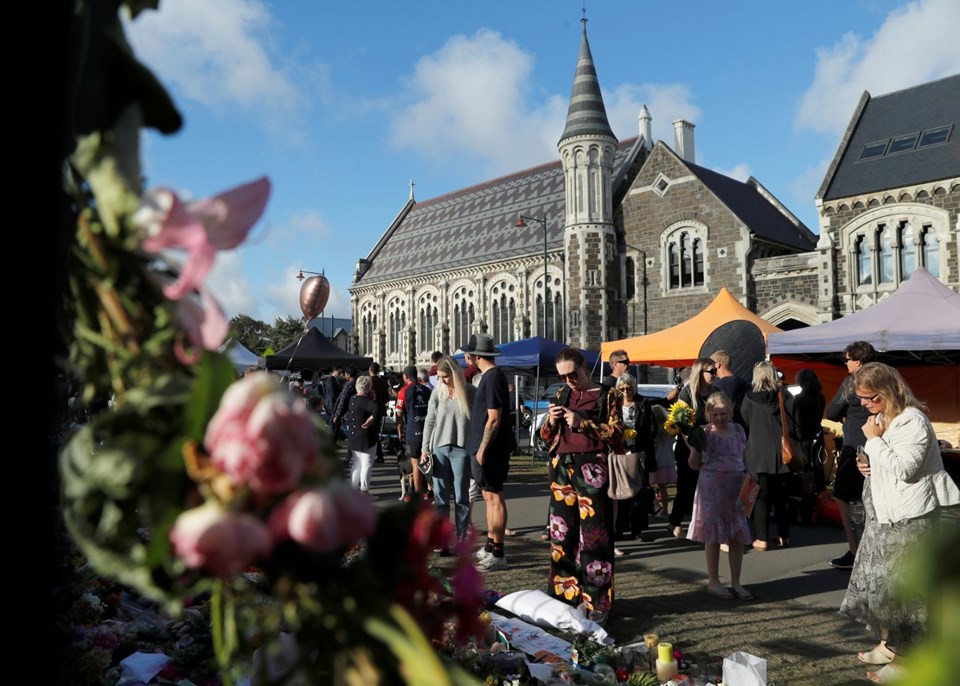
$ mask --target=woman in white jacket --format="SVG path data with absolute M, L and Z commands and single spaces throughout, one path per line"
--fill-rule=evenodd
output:
M 879 634 L 879 644 L 868 652 L 857 654 L 861 661 L 875 667 L 866 675 L 873 681 L 887 681 L 899 671 L 891 663 L 899 652 L 922 636 L 926 627 L 926 610 L 923 598 L 909 599 L 901 595 L 899 587 L 905 571 L 905 563 L 913 547 L 936 524 L 940 508 L 960 503 L 960 491 L 945 471 L 936 436 L 922 404 L 915 397 L 897 370 L 879 362 L 865 364 L 853 373 L 853 384 L 860 401 L 872 413 L 862 428 L 866 439 L 864 450 L 857 459 L 859 471 L 866 477 L 863 498 L 867 521 L 840 612 L 862 623 Z

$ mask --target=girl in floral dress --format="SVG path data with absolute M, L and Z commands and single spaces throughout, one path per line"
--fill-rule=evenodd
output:
M 704 543 L 708 576 L 708 593 L 726 599 L 752 599 L 752 594 L 740 584 L 740 577 L 744 546 L 752 541 L 748 521 L 739 499 L 744 474 L 747 470 L 745 461 L 746 435 L 742 427 L 732 421 L 732 404 L 723 393 L 717 392 L 709 396 L 706 403 L 706 416 L 710 423 L 704 429 L 706 437 L 706 448 L 702 453 L 690 445 L 689 467 L 700 472 L 695 495 L 691 522 L 687 539 Z M 719 556 L 721 543 L 728 543 L 731 585 L 729 589 L 722 585 L 719 578 Z

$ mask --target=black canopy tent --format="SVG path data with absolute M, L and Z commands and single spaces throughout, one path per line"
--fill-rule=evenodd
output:
M 279 369 L 302 370 L 325 370 L 337 367 L 351 368 L 366 370 L 372 362 L 372 358 L 352 354 L 335 345 L 315 327 L 311 327 L 300 339 L 283 348 L 275 354 L 266 357 L 265 364 L 267 369 L 275 370 Z

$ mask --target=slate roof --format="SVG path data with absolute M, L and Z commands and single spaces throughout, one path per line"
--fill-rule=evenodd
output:
M 354 281 L 354 288 L 421 275 L 428 275 L 526 256 L 543 255 L 544 237 L 541 223 L 528 221 L 526 229 L 515 227 L 520 214 L 530 217 L 547 217 L 547 249 L 552 253 L 563 249 L 563 230 L 565 221 L 564 180 L 561 162 L 555 161 L 422 202 L 413 203 L 408 212 L 394 223 L 368 257 L 372 264 L 366 272 Z M 634 158 L 643 148 L 632 138 L 619 143 L 614 162 L 613 177 L 628 185 L 634 177 L 618 174 L 624 166 L 635 168 Z
M 794 215 L 787 216 L 758 190 L 758 182 L 752 178 L 747 182 L 741 182 L 690 162 L 683 162 L 717 197 L 726 206 L 757 236 L 771 242 L 805 251 L 814 250 L 818 238 Z
M 875 97 L 865 91 L 818 195 L 826 201 L 960 176 L 960 73 L 910 88 Z M 949 141 L 943 144 L 860 160 L 864 145 L 944 126 L 953 125 Z
M 584 21 L 583 32 L 566 122 L 560 141 L 574 136 L 587 135 L 615 138 L 608 121 L 597 75 L 587 37 L 585 19 Z

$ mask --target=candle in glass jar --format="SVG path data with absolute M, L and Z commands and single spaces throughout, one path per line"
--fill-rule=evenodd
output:
M 648 649 L 652 650 L 659 644 L 659 640 L 658 634 L 654 633 L 648 633 L 643 636 L 644 640 L 644 644 Z
M 673 661 L 673 652 L 672 643 L 660 642 L 658 646 L 658 657 L 659 661 L 665 663 Z

